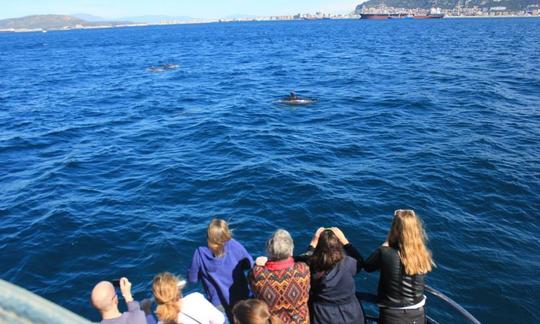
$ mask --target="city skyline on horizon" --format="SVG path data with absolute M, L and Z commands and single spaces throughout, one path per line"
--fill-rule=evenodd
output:
M 293 5 L 284 0 L 275 0 L 263 3 L 252 0 L 229 0 L 225 1 L 211 0 L 202 0 L 196 3 L 181 3 L 171 0 L 160 0 L 151 3 L 144 0 L 118 0 L 113 3 L 103 0 L 79 0 L 75 1 L 65 0 L 53 0 L 46 3 L 39 3 L 29 0 L 21 0 L 16 2 L 5 0 L 0 0 L 0 5 L 3 9 L 0 15 L 0 19 L 15 18 L 32 15 L 57 14 L 69 15 L 80 14 L 85 14 L 107 19 L 113 19 L 143 16 L 182 16 L 200 19 L 217 19 L 235 16 L 271 16 L 292 15 L 300 13 L 310 13 L 321 12 L 337 14 L 344 14 L 352 12 L 356 6 L 366 0 L 342 0 L 338 1 L 320 0 L 296 0 Z

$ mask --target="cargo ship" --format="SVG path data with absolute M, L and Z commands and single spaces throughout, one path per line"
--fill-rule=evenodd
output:
M 403 19 L 407 18 L 418 19 L 439 19 L 444 18 L 444 14 L 438 14 L 416 15 L 402 14 L 378 13 L 372 13 L 368 14 L 362 14 L 360 15 L 360 19 L 378 20 L 393 19 Z
M 418 19 L 439 19 L 444 18 L 444 14 L 430 14 L 426 15 L 416 15 L 411 18 Z
M 444 18 L 444 14 L 441 13 L 439 9 L 432 8 L 429 12 L 420 10 L 414 13 L 406 12 L 388 12 L 391 11 L 398 11 L 395 9 L 383 6 L 375 8 L 375 10 L 369 8 L 368 11 L 360 14 L 360 19 L 376 20 L 397 19 L 433 19 L 437 19 Z
M 389 19 L 403 18 L 402 15 L 403 14 L 385 13 L 371 13 L 367 14 L 362 14 L 360 15 L 360 19 L 380 20 Z

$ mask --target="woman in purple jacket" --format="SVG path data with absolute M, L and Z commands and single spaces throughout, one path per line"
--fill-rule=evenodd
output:
M 253 260 L 251 256 L 241 244 L 232 238 L 231 233 L 225 220 L 217 219 L 213 219 L 208 226 L 207 233 L 207 242 L 208 246 L 202 246 L 197 249 L 193 256 L 191 265 L 188 271 L 188 281 L 195 284 L 201 278 L 208 299 L 213 305 L 226 311 L 227 317 L 232 318 L 232 307 L 239 301 L 249 298 L 250 294 L 245 274 L 245 271 L 251 269 L 253 264 Z

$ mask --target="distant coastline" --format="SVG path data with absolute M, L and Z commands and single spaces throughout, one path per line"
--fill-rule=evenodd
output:
M 83 21 L 74 25 L 68 25 L 60 27 L 55 27 L 49 28 L 45 27 L 29 28 L 2 28 L 1 22 L 6 20 L 0 20 L 0 33 L 17 33 L 40 32 L 58 31 L 81 30 L 106 29 L 121 28 L 159 26 L 174 25 L 205 24 L 216 23 L 247 22 L 260 22 L 283 21 L 316 20 L 352 20 L 359 19 L 360 15 L 355 14 L 341 15 L 322 14 L 318 13 L 314 15 L 307 14 L 290 16 L 278 16 L 247 18 L 215 19 L 202 19 L 165 21 L 149 23 L 137 22 L 109 22 L 105 21 L 95 22 L 91 22 Z M 445 15 L 444 19 L 485 19 L 494 18 L 498 19 L 509 18 L 540 18 L 540 15 L 496 15 L 492 16 L 462 15 L 457 16 L 451 15 Z M 64 17 L 75 18 L 68 16 L 62 16 Z M 43 17 L 41 16 L 32 16 L 35 17 Z
M 466 15 L 463 15 L 459 16 L 446 16 L 443 18 L 452 19 L 468 19 L 472 18 L 477 19 L 496 19 L 515 18 L 540 18 L 540 16 L 528 15 L 507 15 L 487 16 L 480 16 Z

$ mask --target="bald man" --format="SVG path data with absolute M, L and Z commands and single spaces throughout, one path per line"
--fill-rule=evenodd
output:
M 118 308 L 118 297 L 112 283 L 108 281 L 99 282 L 92 291 L 91 297 L 91 301 L 94 307 L 101 313 L 102 319 L 101 324 L 147 324 L 147 317 L 140 307 L 138 302 L 133 300 L 131 292 L 131 284 L 126 277 L 120 279 L 120 290 L 126 302 L 128 311 L 121 314 Z M 151 314 L 148 317 L 148 323 L 156 323 Z

